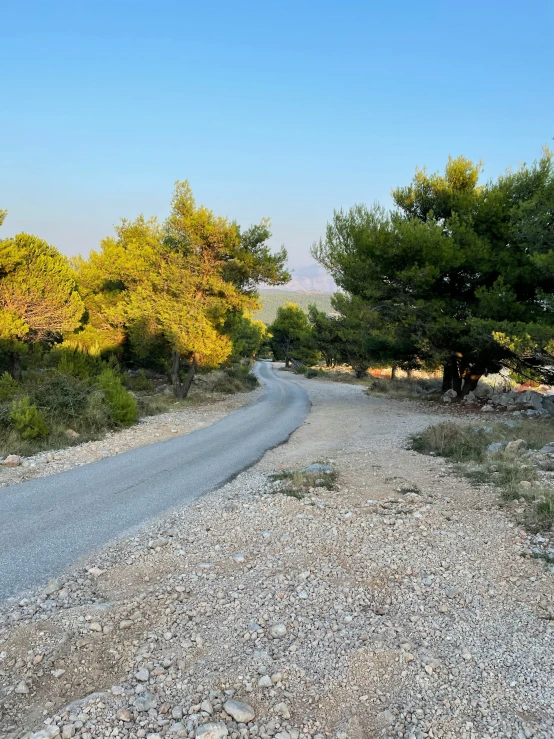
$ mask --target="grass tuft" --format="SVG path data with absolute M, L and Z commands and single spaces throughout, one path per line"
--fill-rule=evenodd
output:
M 268 478 L 273 482 L 282 481 L 286 484 L 275 488 L 274 493 L 278 493 L 301 499 L 309 492 L 310 488 L 324 488 L 328 490 L 332 490 L 336 489 L 337 475 L 336 471 L 324 473 L 318 472 L 313 473 L 302 470 L 295 470 L 293 471 L 283 471 L 271 474 Z
M 539 470 L 540 461 L 535 458 L 532 453 L 554 439 L 554 422 L 549 419 L 524 419 L 514 427 L 507 426 L 501 422 L 482 427 L 448 421 L 429 427 L 422 433 L 412 437 L 412 449 L 423 454 L 442 456 L 457 464 L 457 470 L 475 484 L 491 484 L 498 487 L 504 501 L 521 501 L 526 504 L 524 524 L 531 530 L 535 531 L 551 529 L 554 525 L 554 490 L 540 481 Z M 502 448 L 492 452 L 487 451 L 492 442 L 507 442 L 522 439 L 526 442 L 524 448 L 512 449 Z

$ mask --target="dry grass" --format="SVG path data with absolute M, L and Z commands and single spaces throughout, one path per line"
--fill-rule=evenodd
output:
M 301 499 L 309 492 L 310 488 L 321 487 L 330 490 L 334 490 L 337 482 L 337 474 L 335 471 L 329 472 L 307 472 L 302 470 L 276 472 L 268 477 L 272 481 L 282 481 L 283 485 L 275 489 L 274 492 Z
M 539 468 L 529 450 L 537 450 L 554 439 L 554 422 L 549 419 L 523 420 L 512 427 L 499 423 L 478 427 L 468 424 L 457 424 L 450 421 L 431 426 L 422 433 L 412 438 L 412 448 L 420 453 L 445 457 L 457 463 L 457 470 L 476 484 L 492 484 L 499 489 L 504 500 L 509 501 L 519 500 L 526 505 L 524 524 L 533 531 L 551 529 L 554 525 L 554 490 L 540 481 Z M 510 450 L 502 448 L 490 453 L 487 449 L 492 442 L 505 443 L 518 439 L 524 439 L 527 448 Z

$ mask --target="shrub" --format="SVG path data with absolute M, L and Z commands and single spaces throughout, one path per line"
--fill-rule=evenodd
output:
M 231 394 L 236 393 L 247 392 L 254 389 L 259 386 L 258 380 L 250 371 L 249 365 L 237 365 L 223 370 L 224 374 L 214 385 L 213 391 Z
M 43 415 L 34 404 L 31 404 L 28 395 L 18 401 L 14 401 L 10 416 L 10 420 L 23 440 L 39 439 L 48 436 L 50 430 Z
M 80 420 L 72 426 L 82 433 L 94 434 L 103 431 L 113 425 L 112 413 L 105 400 L 103 392 L 99 389 L 95 389 L 87 396 L 87 401 L 80 418 Z
M 81 379 L 85 379 L 97 376 L 101 371 L 103 364 L 100 358 L 96 356 L 92 356 L 78 349 L 61 348 L 58 352 L 60 356 L 57 366 L 58 371 L 63 374 L 70 375 Z
M 52 422 L 58 422 L 66 426 L 71 425 L 79 425 L 85 410 L 90 392 L 90 385 L 75 377 L 54 371 L 39 373 L 35 373 L 26 381 L 31 401 L 37 405 Z
M 124 388 L 119 377 L 114 372 L 112 369 L 105 369 L 98 378 L 97 383 L 99 387 L 103 390 L 105 401 L 115 422 L 122 425 L 127 426 L 132 425 L 138 418 L 138 407 L 136 399 L 128 392 Z
M 8 372 L 4 372 L 0 378 L 0 401 L 4 401 L 13 399 L 17 395 L 21 388 L 20 383 L 13 379 Z
M 442 456 L 458 462 L 474 461 L 479 462 L 483 460 L 487 447 L 491 440 L 489 434 L 482 430 L 469 425 L 455 423 L 450 420 L 427 428 L 423 433 L 412 438 L 412 448 L 417 452 Z
M 127 373 L 122 376 L 122 381 L 127 388 L 133 391 L 150 393 L 154 391 L 154 384 L 151 379 L 148 378 L 144 369 L 141 369 L 138 374 L 134 376 Z

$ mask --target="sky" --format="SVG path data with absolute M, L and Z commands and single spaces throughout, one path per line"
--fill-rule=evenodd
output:
M 366 0 L 251 2 L 140 0 L 30 0 L 2 5 L 0 29 L 0 207 L 9 210 L 0 237 L 24 231 L 38 235 L 68 254 L 89 253 L 122 217 L 167 216 L 174 181 L 189 179 L 197 201 L 246 227 L 268 215 L 273 223 L 273 246 L 286 245 L 293 268 L 312 263 L 309 248 L 323 233 L 334 209 L 377 200 L 389 206 L 391 187 L 409 183 L 417 166 L 441 170 L 450 153 L 484 161 L 486 179 L 538 157 L 554 135 L 554 44 L 552 40 L 554 5 L 550 0 L 486 0 L 377 3 Z

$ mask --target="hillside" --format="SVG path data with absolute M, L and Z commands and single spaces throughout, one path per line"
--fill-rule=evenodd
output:
M 310 291 L 270 290 L 272 291 L 260 291 L 260 297 L 263 303 L 262 309 L 255 313 L 254 317 L 268 324 L 272 323 L 276 316 L 278 308 L 288 302 L 297 303 L 306 313 L 310 304 L 315 304 L 320 310 L 324 310 L 328 312 L 332 310 L 331 301 L 332 294 L 328 292 Z

